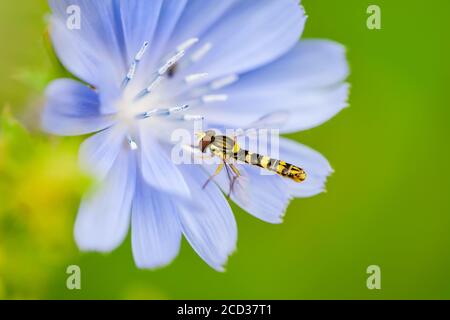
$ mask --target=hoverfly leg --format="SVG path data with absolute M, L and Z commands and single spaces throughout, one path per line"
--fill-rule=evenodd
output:
M 221 172 L 224 166 L 223 162 L 222 164 L 220 164 L 213 175 L 208 178 L 208 179 L 203 186 L 202 189 L 205 189 L 210 182 Z
M 234 175 L 231 179 L 230 188 L 229 192 L 228 197 L 230 197 L 232 192 L 233 192 L 234 186 L 236 181 L 241 175 L 238 169 L 233 164 L 229 164 L 229 165 L 232 170 L 234 174 Z
M 228 198 L 230 198 L 232 191 L 233 186 L 234 182 L 233 184 L 233 179 L 231 175 L 230 171 L 226 162 L 223 163 L 225 163 L 225 167 L 227 175 L 230 185 L 230 189 L 227 195 Z
M 229 192 L 227 196 L 229 197 L 227 198 L 230 198 L 232 193 L 234 189 L 235 181 L 236 183 L 237 178 L 238 177 L 234 176 L 233 177 L 231 180 Z
M 237 168 L 234 164 L 230 164 L 230 167 L 233 171 L 235 173 L 236 177 L 240 177 L 241 175 L 241 174 Z

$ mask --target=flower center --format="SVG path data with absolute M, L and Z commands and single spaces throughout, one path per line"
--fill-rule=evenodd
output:
M 130 129 L 127 138 L 131 150 L 135 150 L 139 147 L 132 136 L 136 121 L 154 118 L 172 118 L 177 115 L 182 120 L 195 120 L 203 117 L 183 116 L 179 115 L 191 107 L 187 104 L 176 106 L 167 106 L 167 100 L 162 99 L 161 90 L 157 90 L 161 85 L 165 78 L 173 76 L 178 63 L 185 55 L 188 49 L 198 42 L 198 38 L 192 38 L 178 46 L 175 53 L 157 70 L 151 83 L 136 95 L 130 96 L 130 90 L 126 90 L 135 77 L 140 63 L 149 46 L 149 42 L 145 41 L 141 48 L 135 56 L 125 77 L 122 83 L 123 99 L 118 102 L 119 110 L 118 118 L 121 123 L 126 125 Z M 197 80 L 202 75 L 190 75 L 189 81 Z M 158 95 L 154 93 L 160 91 Z
M 229 97 L 224 94 L 211 94 L 210 91 L 216 91 L 237 81 L 238 75 L 230 75 L 225 77 L 211 82 L 205 87 L 192 90 L 190 85 L 200 81 L 209 75 L 205 72 L 186 75 L 183 80 L 184 86 L 175 95 L 168 85 L 167 79 L 173 78 L 188 50 L 198 42 L 198 38 L 191 38 L 176 47 L 175 52 L 157 70 L 154 74 L 150 83 L 136 94 L 136 90 L 130 90 L 129 86 L 135 78 L 139 65 L 147 50 L 150 46 L 149 42 L 145 42 L 135 56 L 122 83 L 123 98 L 119 103 L 119 107 L 120 111 L 118 117 L 120 122 L 126 124 L 129 129 L 129 133 L 127 137 L 130 148 L 134 150 L 138 148 L 136 141 L 132 136 L 135 134 L 136 122 L 151 119 L 164 119 L 164 124 L 168 121 L 194 121 L 203 120 L 204 116 L 188 114 L 184 112 L 197 106 L 217 102 L 226 101 Z M 212 44 L 206 43 L 190 56 L 189 62 L 195 63 L 202 59 L 211 49 Z M 155 121 L 152 127 L 159 127 L 157 123 L 162 121 Z

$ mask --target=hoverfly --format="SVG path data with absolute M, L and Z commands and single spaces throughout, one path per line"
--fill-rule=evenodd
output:
M 307 176 L 305 171 L 301 168 L 297 166 L 278 159 L 274 159 L 268 156 L 253 153 L 240 147 L 235 138 L 233 138 L 223 135 L 219 135 L 213 130 L 207 130 L 209 131 L 197 133 L 197 138 L 200 139 L 198 147 L 203 154 L 210 152 L 213 157 L 217 157 L 223 161 L 218 166 L 216 170 L 205 183 L 203 187 L 205 189 L 209 182 L 219 175 L 221 171 L 225 168 L 230 182 L 230 190 L 228 196 L 230 196 L 237 178 L 242 175 L 234 163 L 240 162 L 260 167 L 275 173 L 281 176 L 292 180 L 298 183 L 305 181 Z

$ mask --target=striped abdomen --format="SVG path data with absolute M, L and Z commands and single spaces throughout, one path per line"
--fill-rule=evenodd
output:
M 306 180 L 306 172 L 302 169 L 294 165 L 285 162 L 280 160 L 269 158 L 271 157 L 261 155 L 256 153 L 252 153 L 244 149 L 240 149 L 239 151 L 234 153 L 233 158 L 239 161 L 258 166 L 265 169 L 276 173 L 284 177 L 289 178 L 297 182 L 302 182 Z

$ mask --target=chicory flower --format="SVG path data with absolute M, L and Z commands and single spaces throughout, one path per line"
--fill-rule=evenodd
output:
M 43 127 L 50 133 L 66 136 L 92 134 L 80 147 L 80 164 L 97 178 L 99 185 L 82 200 L 75 226 L 75 239 L 81 250 L 109 252 L 122 243 L 131 226 L 132 247 L 136 265 L 141 268 L 155 268 L 169 264 L 178 254 L 183 235 L 203 260 L 217 270 L 221 270 L 236 246 L 237 228 L 233 214 L 224 194 L 229 186 L 224 172 L 203 189 L 211 168 L 198 164 L 175 165 L 171 160 L 171 132 L 201 117 L 207 127 L 224 128 L 244 128 L 268 114 L 282 110 L 290 113 L 280 130 L 284 134 L 315 127 L 330 119 L 347 105 L 348 85 L 344 83 L 349 73 L 344 48 L 337 43 L 321 40 L 300 40 L 306 20 L 304 9 L 294 0 L 146 0 L 49 0 L 52 11 L 50 32 L 55 50 L 61 62 L 79 80 L 59 79 L 50 84 L 47 90 L 47 103 L 43 116 Z M 332 170 L 326 159 L 318 153 L 296 142 L 281 138 L 279 153 L 281 159 L 301 165 L 309 175 L 306 182 L 298 184 L 278 176 L 261 175 L 259 170 L 249 166 L 241 166 L 247 180 L 246 199 L 232 194 L 231 198 L 251 215 L 270 223 L 280 223 L 290 200 L 295 197 L 310 197 L 322 192 L 327 178 Z M 69 28 L 70 9 L 74 6 L 79 10 L 78 28 Z

